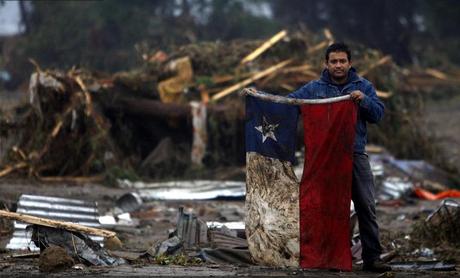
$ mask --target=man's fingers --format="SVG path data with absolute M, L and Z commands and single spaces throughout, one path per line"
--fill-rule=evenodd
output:
M 359 90 L 355 90 L 350 93 L 350 96 L 353 101 L 358 102 L 364 98 L 364 94 L 360 91 Z

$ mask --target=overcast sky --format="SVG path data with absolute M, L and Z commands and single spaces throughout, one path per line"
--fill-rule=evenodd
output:
M 19 2 L 15 1 L 5 1 L 3 5 L 0 5 L 0 36 L 11 35 L 17 34 L 20 30 L 19 24 L 20 18 L 19 6 Z

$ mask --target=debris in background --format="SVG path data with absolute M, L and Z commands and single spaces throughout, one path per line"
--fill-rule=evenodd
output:
M 159 256 L 166 255 L 168 256 L 177 254 L 183 248 L 183 244 L 181 239 L 176 236 L 174 236 L 170 238 L 147 250 L 147 253 L 153 257 Z
M 94 108 L 95 104 L 90 93 L 83 83 L 81 78 L 75 71 L 71 71 L 66 74 L 59 72 L 43 72 L 39 70 L 31 76 L 29 89 L 30 103 L 27 110 L 22 109 L 23 112 L 16 115 L 20 122 L 10 134 L 16 141 L 11 148 L 8 156 L 9 162 L 2 172 L 3 174 L 20 173 L 38 178 L 60 178 L 64 177 L 77 181 L 81 178 L 97 176 L 100 172 L 104 160 L 103 156 L 106 151 L 112 151 L 114 146 L 110 142 L 107 132 L 110 125 L 107 119 Z M 69 140 L 73 144 L 68 144 Z
M 141 198 L 137 193 L 133 192 L 130 192 L 123 195 L 118 199 L 117 200 L 115 204 L 116 206 L 115 210 L 119 211 L 122 213 L 129 212 L 127 213 L 133 212 L 137 210 L 142 206 L 143 202 Z
M 441 253 L 447 254 L 447 258 L 460 255 L 459 251 L 460 245 L 460 238 L 458 234 L 460 230 L 460 204 L 456 201 L 450 199 L 441 200 L 439 207 L 431 213 L 424 219 L 421 219 L 413 225 L 413 227 L 410 238 L 411 238 L 411 245 L 420 250 L 427 248 L 433 249 L 436 254 Z
M 179 208 L 178 219 L 176 230 L 177 237 L 184 243 L 184 248 L 189 248 L 193 246 L 199 246 L 208 243 L 208 231 L 206 223 L 192 214 L 188 214 L 184 213 L 183 208 Z
M 135 212 L 140 209 L 143 203 L 142 199 L 137 193 L 133 192 L 129 192 L 121 196 L 115 203 L 115 207 L 113 208 L 104 215 L 99 217 L 99 221 L 104 227 L 109 228 L 113 228 L 116 226 L 129 226 L 133 227 L 138 226 L 139 220 L 131 217 L 131 213 Z
M 205 180 L 183 181 L 160 182 L 156 183 L 133 182 L 126 180 L 120 180 L 119 184 L 121 188 L 138 189 L 137 192 L 144 201 L 159 200 L 200 200 L 222 198 L 242 198 L 246 195 L 245 182 L 233 181 L 219 181 Z
M 395 159 L 393 158 L 388 160 L 390 164 L 396 167 L 400 170 L 410 178 L 416 180 L 441 180 L 443 184 L 447 179 L 446 174 L 429 163 L 425 161 L 421 160 L 407 160 Z
M 102 236 L 108 238 L 116 238 L 116 233 L 110 231 L 88 227 L 70 222 L 59 221 L 22 214 L 0 210 L 0 216 L 3 217 L 28 223 L 49 227 L 66 229 L 70 231 L 82 232 L 94 235 Z
M 292 62 L 292 60 L 286 60 L 284 61 L 279 63 L 271 67 L 260 72 L 255 73 L 254 75 L 249 78 L 235 84 L 215 94 L 211 99 L 212 101 L 216 101 L 252 83 L 260 79 L 278 71 L 282 68 L 286 66 L 288 64 Z
M 192 81 L 193 75 L 193 71 L 191 62 L 189 57 L 183 57 L 169 62 L 167 66 L 169 71 L 176 71 L 177 75 L 166 80 L 159 82 L 158 87 L 159 94 L 162 102 L 166 103 L 179 102 L 183 99 L 182 95 L 186 89 Z
M 111 257 L 99 244 L 93 241 L 87 236 L 78 232 L 73 232 L 60 228 L 54 228 L 37 225 L 32 225 L 33 234 L 32 235 L 32 240 L 37 247 L 39 247 L 41 252 L 53 245 L 61 247 L 65 249 L 67 253 L 76 259 L 90 265 L 106 266 L 109 265 L 118 265 L 126 263 L 123 259 Z
M 396 177 L 388 177 L 383 180 L 381 187 L 379 188 L 378 199 L 385 200 L 398 199 L 411 193 L 413 189 L 413 183 L 407 180 L 403 180 L 402 178 Z
M 206 127 L 207 123 L 207 114 L 206 103 L 194 101 L 190 102 L 192 115 L 193 135 L 192 147 L 191 156 L 191 161 L 194 165 L 199 166 L 203 166 L 202 161 L 204 157 L 206 152 L 207 136 L 207 131 Z
M 225 42 L 201 42 L 173 48 L 167 55 L 156 49 L 151 52 L 141 51 L 145 64 L 141 67 L 113 74 L 105 73 L 93 73 L 80 69 L 73 69 L 67 72 L 54 70 L 42 71 L 36 63 L 36 72 L 31 76 L 29 94 L 30 102 L 16 111 L 11 119 L 0 119 L 5 130 L 0 136 L 7 139 L 6 152 L 2 150 L 0 175 L 13 175 L 33 177 L 46 181 L 90 182 L 107 178 L 109 182 L 126 175 L 120 169 L 155 178 L 170 177 L 186 174 L 192 162 L 204 164 L 203 171 L 223 164 L 235 166 L 245 164 L 242 158 L 244 139 L 241 128 L 244 118 L 242 98 L 232 97 L 222 98 L 246 86 L 254 84 L 260 90 L 285 94 L 318 77 L 324 63 L 315 52 L 323 49 L 333 41 L 332 33 L 327 30 L 320 34 L 312 34 L 305 31 L 288 33 L 283 30 L 265 42 L 257 40 L 237 40 Z M 389 102 L 389 107 L 394 111 L 411 111 L 419 108 L 409 98 L 400 96 L 407 92 L 416 92 L 428 86 L 456 84 L 455 79 L 449 74 L 430 69 L 403 69 L 377 50 L 356 46 L 357 58 L 354 63 L 369 80 L 378 85 L 377 92 L 380 97 L 402 97 L 396 102 Z M 207 105 L 206 134 L 200 137 L 205 144 L 196 144 L 197 140 L 192 138 L 194 126 L 189 102 L 199 100 L 206 102 L 208 98 L 212 101 Z M 170 139 L 175 150 L 174 155 L 161 155 L 162 143 L 166 138 Z M 171 167 L 154 167 L 163 164 L 169 160 L 174 160 Z M 405 119 L 413 115 L 405 113 Z M 189 159 L 192 148 L 193 160 Z
M 99 216 L 96 204 L 95 202 L 86 201 L 74 199 L 22 194 L 19 199 L 17 205 L 17 213 L 49 219 L 64 221 L 71 221 L 76 224 L 96 228 L 101 226 L 98 219 Z M 20 250 L 24 250 L 28 249 L 33 250 L 38 250 L 31 242 L 31 235 L 26 232 L 27 223 L 16 220 L 14 222 L 14 232 L 12 237 L 6 247 L 7 249 Z M 91 239 L 97 242 L 103 242 L 103 236 L 97 236 L 91 235 Z
M 242 236 L 241 231 L 227 228 L 225 225 L 218 225 L 213 222 L 209 222 L 216 225 L 211 225 L 198 218 L 192 213 L 184 213 L 183 207 L 179 207 L 178 218 L 176 228 L 174 232 L 170 234 L 170 238 L 151 247 L 147 252 L 150 255 L 161 261 L 167 260 L 168 261 L 173 260 L 170 256 L 185 256 L 185 258 L 193 257 L 198 255 L 203 260 L 213 263 L 227 263 L 252 264 L 246 239 L 238 236 Z M 244 230 L 244 224 L 239 223 L 237 227 L 241 229 L 242 225 Z
M 457 266 L 453 263 L 448 263 L 441 261 L 410 261 L 408 262 L 391 262 L 390 265 L 394 270 L 416 270 L 421 271 L 425 270 L 438 271 L 455 271 Z
M 205 223 L 207 224 L 208 228 L 221 228 L 224 226 L 225 226 L 229 229 L 239 231 L 244 231 L 245 229 L 245 223 L 241 221 L 231 222 L 221 222 L 213 221 L 209 221 Z
M 230 230 L 229 228 L 224 225 L 220 228 L 210 228 L 209 232 L 209 236 L 210 246 L 216 248 L 220 248 L 243 249 L 248 249 L 248 244 L 247 240 L 242 238 L 238 237 L 238 231 L 234 230 Z
M 419 198 L 427 200 L 438 200 L 448 198 L 460 198 L 460 191 L 458 190 L 448 190 L 440 192 L 436 194 L 434 194 L 428 191 L 421 188 L 415 188 L 414 192 Z
M 246 265 L 253 265 L 255 264 L 249 252 L 249 250 L 245 249 L 224 248 L 220 247 L 221 248 L 205 248 L 201 249 L 200 256 L 204 261 L 216 264 L 225 264 Z
M 252 61 L 276 43 L 288 35 L 286 30 L 283 30 L 278 33 L 265 42 L 259 47 L 244 58 L 241 60 L 240 64 L 245 64 Z

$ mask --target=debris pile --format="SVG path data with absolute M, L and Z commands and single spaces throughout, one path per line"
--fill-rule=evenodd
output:
M 29 96 L 30 103 L 23 107 L 18 107 L 15 121 L 10 123 L 11 128 L 7 132 L 12 145 L 4 160 L 9 162 L 1 173 L 2 177 L 14 171 L 39 179 L 60 181 L 58 177 L 67 176 L 91 180 L 103 170 L 104 162 L 109 159 L 113 159 L 113 153 L 111 141 L 109 134 L 110 123 L 95 107 L 93 97 L 84 84 L 81 78 L 75 71 L 71 71 L 66 74 L 59 72 L 43 72 L 39 70 L 30 77 Z
M 458 236 L 458 232 L 460 229 L 460 203 L 452 199 L 446 199 L 440 202 L 439 207 L 425 218 L 418 222 L 414 227 L 412 234 L 413 241 L 417 242 L 425 247 L 430 247 L 430 248 L 442 246 L 445 247 L 449 246 L 458 249 L 460 246 L 460 239 Z
M 0 154 L 1 164 L 0 177 L 12 174 L 35 177 L 43 180 L 58 181 L 63 179 L 78 181 L 107 179 L 110 183 L 119 178 L 137 179 L 139 175 L 152 178 L 181 177 L 201 178 L 212 175 L 210 170 L 217 167 L 240 166 L 244 164 L 244 107 L 242 99 L 235 92 L 252 84 L 260 90 L 278 94 L 285 94 L 318 77 L 323 67 L 323 51 L 335 39 L 327 29 L 321 34 L 282 31 L 265 41 L 200 42 L 179 47 L 168 54 L 157 50 L 141 53 L 145 63 L 141 67 L 112 75 L 73 69 L 67 72 L 55 70 L 43 70 L 36 64 L 36 71 L 30 78 L 29 102 L 12 113 L 4 113 L 0 119 L 2 128 L 0 135 L 5 138 Z M 418 92 L 422 89 L 427 90 L 429 84 L 442 85 L 456 84 L 453 76 L 433 69 L 417 70 L 402 69 L 379 51 L 357 45 L 352 47 L 353 62 L 359 73 L 373 82 L 380 97 L 387 100 L 387 107 L 391 112 L 382 125 L 382 130 L 370 139 L 407 154 L 406 147 L 412 144 L 408 136 L 424 144 L 418 127 L 411 119 L 420 112 Z M 408 130 L 407 119 L 413 124 Z

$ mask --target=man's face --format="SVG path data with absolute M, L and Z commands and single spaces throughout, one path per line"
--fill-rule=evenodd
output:
M 346 78 L 347 78 L 349 69 L 350 69 L 351 65 L 351 61 L 349 61 L 346 52 L 332 52 L 330 53 L 329 54 L 329 58 L 326 62 L 326 68 L 327 68 L 332 79 L 338 80 L 342 80 Z

